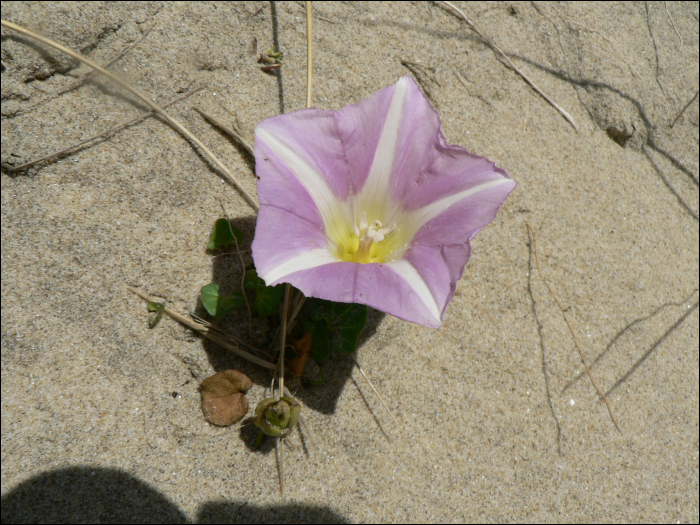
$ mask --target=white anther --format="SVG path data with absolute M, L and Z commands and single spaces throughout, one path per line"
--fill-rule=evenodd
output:
M 393 232 L 396 228 L 397 227 L 395 221 L 388 226 L 379 230 L 378 229 L 378 233 L 384 236 L 389 233 Z
M 368 228 L 367 215 L 366 211 L 363 211 L 360 223 L 359 229 L 362 233 L 366 232 Z

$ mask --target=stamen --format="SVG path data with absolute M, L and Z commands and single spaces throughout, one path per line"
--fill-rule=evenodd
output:
M 374 242 L 380 242 L 384 240 L 386 235 L 392 232 L 396 229 L 396 222 L 392 223 L 385 228 L 382 228 L 382 222 L 378 220 L 374 220 L 371 227 L 367 220 L 367 212 L 363 211 L 359 225 L 353 221 L 353 232 L 359 239 L 359 245 L 355 253 L 354 259 L 358 262 L 366 263 L 370 261 L 370 250 Z
M 359 228 L 362 233 L 364 233 L 367 231 L 368 225 L 367 219 L 367 215 L 366 211 L 363 211 L 361 219 Z

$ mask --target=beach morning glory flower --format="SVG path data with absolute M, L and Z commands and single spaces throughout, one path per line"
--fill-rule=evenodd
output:
M 396 84 L 373 94 L 370 98 L 336 111 L 306 109 L 266 119 L 255 128 L 255 152 L 260 208 L 252 250 L 258 274 L 269 285 L 288 282 L 308 296 L 339 302 L 364 304 L 411 322 L 439 328 L 471 253 L 470 240 L 494 218 L 499 208 L 517 184 L 508 174 L 486 158 L 469 153 L 465 148 L 446 144 L 438 114 L 413 79 L 405 75 Z

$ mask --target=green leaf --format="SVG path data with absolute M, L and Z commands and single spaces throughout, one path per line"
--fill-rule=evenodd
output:
M 350 354 L 356 350 L 358 338 L 366 323 L 367 307 L 363 305 L 351 303 L 339 303 L 316 299 L 310 305 L 310 314 L 312 321 L 325 321 L 330 336 L 331 346 L 336 349 L 342 354 Z
M 251 289 L 255 292 L 255 298 L 253 302 L 253 308 L 261 317 L 268 317 L 278 313 L 278 306 L 283 297 L 284 289 L 284 285 L 279 285 L 272 287 L 266 286 L 264 280 L 258 277 L 256 269 L 247 270 L 244 280 L 245 287 Z
M 165 307 L 162 303 L 153 302 L 149 302 L 148 306 L 148 310 L 152 312 L 156 312 L 156 314 L 153 318 L 149 320 L 149 328 L 154 328 L 160 321 L 162 317 Z
M 326 323 L 321 320 L 316 321 L 310 321 L 305 325 L 305 330 L 311 333 L 311 344 L 310 351 L 315 361 L 322 364 L 329 356 L 331 348 L 331 343 Z
M 245 304 L 245 300 L 241 292 L 235 292 L 230 296 L 223 296 L 219 294 L 219 286 L 213 282 L 201 288 L 201 299 L 202 303 L 209 314 L 215 317 L 220 317 L 225 315 L 233 308 L 240 307 Z
M 222 218 L 216 221 L 209 240 L 208 249 L 213 250 L 235 244 L 234 237 L 240 245 L 243 240 L 243 232 L 231 224 L 229 220 Z

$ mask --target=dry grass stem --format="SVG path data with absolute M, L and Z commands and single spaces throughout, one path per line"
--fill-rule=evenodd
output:
M 700 91 L 696 91 L 696 93 L 693 97 L 684 107 L 678 114 L 670 126 L 672 129 L 674 126 L 688 108 L 698 97 L 698 95 Z
M 276 457 L 278 465 L 278 471 L 280 488 L 280 492 L 283 496 L 284 492 L 284 480 L 283 457 L 283 450 L 280 444 L 281 439 L 277 439 L 275 445 Z
M 615 43 L 599 31 L 586 26 L 575 20 L 571 19 L 567 17 L 560 11 L 555 8 L 552 9 L 557 12 L 561 18 L 570 23 L 574 24 L 578 26 L 582 29 L 591 33 L 599 35 L 603 39 L 613 48 L 618 55 L 632 70 L 637 77 L 642 80 L 641 76 L 634 66 L 626 59 L 622 53 L 618 48 Z
M 675 24 L 675 23 L 668 10 L 668 6 L 666 1 L 664 1 L 664 5 L 666 13 L 671 23 L 672 27 L 676 33 L 680 41 L 679 50 L 683 45 L 683 40 Z
M 300 423 L 303 427 L 305 432 L 308 434 L 310 442 L 313 443 L 314 441 L 314 435 L 309 424 L 307 422 L 303 414 L 304 413 L 300 413 L 299 419 Z M 285 386 L 284 391 L 284 395 L 293 399 L 294 399 L 294 396 Z
M 287 331 L 292 286 L 288 282 L 285 286 L 285 290 L 282 315 L 282 324 L 281 341 L 279 357 L 279 373 L 278 384 L 280 397 L 283 397 L 284 387 L 284 363 L 286 343 Z
M 194 135 L 186 128 L 164 110 L 135 88 L 95 63 L 76 52 L 41 35 L 6 20 L 1 20 L 2 26 L 9 28 L 52 47 L 80 61 L 106 76 L 131 93 L 166 120 L 175 128 L 205 153 L 223 173 L 228 180 L 241 192 L 250 205 L 258 212 L 260 206 L 256 199 L 246 191 L 223 163 Z
M 351 355 L 355 364 L 374 392 L 377 396 L 384 407 L 390 415 L 398 427 L 401 428 L 399 423 L 385 402 L 383 398 L 374 386 L 373 384 L 360 365 L 356 358 L 354 354 Z
M 65 155 L 93 141 L 99 140 L 101 138 L 105 138 L 126 128 L 141 122 L 154 115 L 156 113 L 152 110 L 147 113 L 122 124 L 100 133 L 62 150 L 32 161 L 23 164 L 19 166 L 12 166 L 4 162 L 2 165 L 9 173 L 17 172 L 28 169 L 33 166 Z M 193 94 L 201 90 L 205 86 L 200 86 L 166 103 L 161 107 L 166 108 L 189 97 Z
M 469 95 L 469 90 L 468 86 L 466 82 L 459 73 L 454 66 L 450 66 L 459 81 L 463 86 Z
M 312 17 L 311 4 L 310 0 L 305 2 L 306 13 L 307 35 L 307 76 L 306 99 L 306 107 L 308 108 L 312 107 L 312 71 L 313 67 L 312 26 Z
M 252 324 L 252 312 L 245 290 L 245 282 L 246 268 L 237 238 L 231 227 L 231 220 L 226 211 L 224 204 L 220 201 L 221 208 L 225 217 L 228 222 L 231 235 L 234 240 L 236 246 L 236 250 L 240 260 L 242 269 L 241 286 L 241 292 L 244 298 L 248 312 L 249 328 L 249 336 L 250 344 L 253 345 Z
M 232 128 L 221 122 L 201 109 L 196 107 L 194 109 L 202 115 L 207 120 L 212 124 L 225 132 L 240 144 L 254 159 L 254 148 L 252 144 L 252 140 L 241 130 L 238 124 L 237 129 Z
M 464 20 L 469 26 L 473 30 L 495 51 L 500 54 L 512 69 L 518 74 L 539 94 L 551 105 L 571 124 L 574 129 L 578 132 L 578 126 L 570 115 L 539 88 L 534 82 L 515 66 L 505 53 L 480 31 L 476 27 L 461 10 L 449 2 L 439 0 L 435 3 L 448 7 L 451 12 Z
M 77 81 L 65 88 L 41 100 L 35 104 L 27 108 L 21 110 L 11 115 L 14 117 L 30 112 L 46 103 L 67 93 L 77 88 L 95 73 L 95 70 L 89 72 Z M 154 22 L 137 40 L 125 47 L 111 59 L 101 66 L 105 69 L 121 58 L 143 41 L 156 24 Z
M 610 404 L 607 398 L 600 389 L 594 379 L 591 371 L 587 363 L 579 344 L 577 336 L 572 325 L 567 316 L 563 306 L 556 294 L 551 284 L 545 278 L 542 272 L 537 249 L 536 237 L 532 226 L 526 221 L 527 227 L 532 237 L 535 256 L 538 273 L 548 289 L 551 295 L 557 304 L 568 327 L 573 337 L 576 348 L 585 367 L 589 377 L 599 396 L 602 398 L 606 405 L 611 419 L 618 431 L 623 433 L 614 415 Z
M 205 337 L 245 359 L 264 367 L 273 370 L 277 369 L 277 365 L 256 356 L 239 348 L 229 341 L 225 340 L 223 334 L 219 334 L 213 327 L 195 321 L 165 306 L 164 312 L 179 322 L 200 333 Z M 127 286 L 128 289 L 143 299 L 150 302 L 158 302 L 158 301 L 134 288 Z

